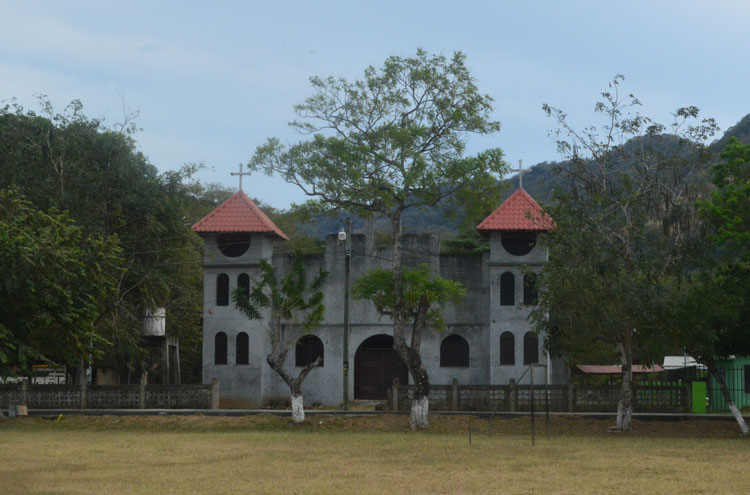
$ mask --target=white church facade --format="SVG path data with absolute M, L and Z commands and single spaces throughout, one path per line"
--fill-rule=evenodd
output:
M 529 363 L 546 364 L 549 383 L 564 383 L 568 377 L 564 366 L 545 355 L 542 336 L 534 335 L 527 317 L 536 303 L 535 277 L 549 257 L 539 234 L 554 225 L 524 189 L 518 189 L 476 228 L 490 237 L 490 253 L 451 255 L 440 253 L 437 235 L 407 234 L 403 237 L 403 266 L 428 265 L 434 274 L 460 282 L 468 293 L 461 303 L 444 311 L 447 328 L 444 332 L 430 331 L 423 338 L 421 351 L 432 384 L 450 384 L 454 378 L 462 384 L 506 384 L 511 380 L 527 384 Z M 240 190 L 192 227 L 204 240 L 203 383 L 218 377 L 223 404 L 238 407 L 256 407 L 288 398 L 290 391 L 265 361 L 271 347 L 266 320 L 249 320 L 232 306 L 231 291 L 238 287 L 248 287 L 257 276 L 260 259 L 269 260 L 281 276 L 291 265 L 291 254 L 273 254 L 274 241 L 286 239 L 285 234 Z M 343 402 L 344 248 L 335 235 L 328 236 L 324 254 L 304 256 L 308 274 L 322 268 L 330 274 L 325 290 L 326 316 L 321 326 L 309 336 L 295 335 L 290 328 L 288 338 L 295 343 L 285 365 L 290 372 L 321 355 L 324 365 L 311 371 L 301 387 L 306 403 L 334 406 Z M 369 301 L 350 301 L 349 374 L 348 394 L 350 399 L 383 399 L 395 377 L 403 384 L 411 383 L 406 368 L 392 349 L 393 329 L 388 319 L 379 315 Z M 352 236 L 351 281 L 372 268 L 390 268 L 390 249 L 373 247 L 372 241 L 357 233 Z

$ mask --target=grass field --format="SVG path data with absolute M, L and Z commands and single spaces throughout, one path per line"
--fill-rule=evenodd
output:
M 677 422 L 635 421 L 632 435 L 605 433 L 612 420 L 553 417 L 548 440 L 543 422 L 539 424 L 536 446 L 530 444 L 528 418 L 493 419 L 491 436 L 487 420 L 458 416 L 432 416 L 429 432 L 409 433 L 407 416 L 335 417 L 309 415 L 305 426 L 293 426 L 288 418 L 265 416 L 232 418 L 220 417 L 95 417 L 67 416 L 57 420 L 28 418 L 0 421 L 0 494 L 123 494 L 366 493 L 641 494 L 750 494 L 750 442 L 738 439 L 734 422 L 727 421 L 683 421 Z M 473 432 L 469 444 L 469 424 Z

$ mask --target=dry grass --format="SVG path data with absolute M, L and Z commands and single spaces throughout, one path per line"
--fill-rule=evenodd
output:
M 0 422 L 0 494 L 303 493 L 511 493 L 610 494 L 673 493 L 750 494 L 750 473 L 747 468 L 750 443 L 736 438 L 735 424 L 725 421 L 698 421 L 676 422 L 636 421 L 634 434 L 616 435 L 605 433 L 611 421 L 576 418 L 553 418 L 551 439 L 546 440 L 542 422 L 535 448 L 530 445 L 528 418 L 494 419 L 489 437 L 487 421 L 460 417 L 433 416 L 430 432 L 408 433 L 408 416 L 335 417 L 309 415 L 310 422 L 300 427 L 291 425 L 288 418 L 265 416 L 231 418 L 177 417 L 66 417 L 59 421 L 28 418 Z M 472 444 L 468 442 L 468 424 L 472 422 Z

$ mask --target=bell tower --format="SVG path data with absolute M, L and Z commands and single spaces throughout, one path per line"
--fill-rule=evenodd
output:
M 289 239 L 260 209 L 243 191 L 239 191 L 191 227 L 204 241 L 203 275 L 204 281 L 203 315 L 203 359 L 202 382 L 207 385 L 215 378 L 219 379 L 221 400 L 230 400 L 241 406 L 254 406 L 259 404 L 262 392 L 265 357 L 268 337 L 261 320 L 249 320 L 233 307 L 231 293 L 238 288 L 249 290 L 251 280 L 257 277 L 259 264 L 262 259 L 272 260 L 274 240 Z
M 490 348 L 489 379 L 491 384 L 507 384 L 512 379 L 519 383 L 528 383 L 529 377 L 526 372 L 530 363 L 549 364 L 543 349 L 543 338 L 534 334 L 528 319 L 529 313 L 537 303 L 536 274 L 540 272 L 544 263 L 548 261 L 548 249 L 539 235 L 554 228 L 554 222 L 525 190 L 520 187 L 491 214 L 476 227 L 482 234 L 489 235 L 491 248 L 488 266 L 490 289 Z

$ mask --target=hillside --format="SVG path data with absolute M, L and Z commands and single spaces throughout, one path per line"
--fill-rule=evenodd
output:
M 531 167 L 523 172 L 523 187 L 538 202 L 543 205 L 549 201 L 553 190 L 559 183 L 553 169 L 566 166 L 566 162 L 544 161 Z M 446 219 L 442 208 L 424 209 L 406 211 L 403 220 L 404 230 L 415 233 L 432 232 L 450 235 L 455 234 L 459 223 L 458 219 Z M 343 214 L 335 218 L 317 216 L 310 222 L 299 228 L 302 233 L 322 239 L 329 234 L 338 232 L 347 214 Z M 717 156 L 731 137 L 736 137 L 743 143 L 750 143 L 750 113 L 735 125 L 726 130 L 721 137 L 708 146 Z M 504 198 L 511 194 L 519 185 L 518 175 L 514 175 L 506 181 Z M 691 172 L 690 180 L 701 181 L 706 179 L 704 169 Z M 353 229 L 358 232 L 364 229 L 365 222 L 353 215 Z M 375 224 L 376 232 L 389 230 L 389 223 L 382 221 Z M 668 153 L 669 148 L 676 145 L 676 140 L 665 139 L 662 145 Z M 626 146 L 640 144 L 637 142 L 629 142 Z M 628 163 L 622 163 L 623 170 L 628 167 Z

